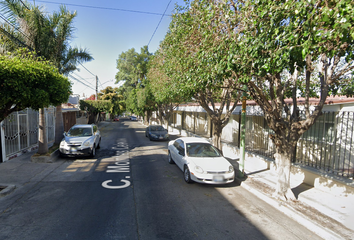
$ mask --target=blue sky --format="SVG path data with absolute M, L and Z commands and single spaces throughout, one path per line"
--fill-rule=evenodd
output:
M 85 83 L 85 85 L 71 78 L 69 78 L 73 83 L 72 89 L 73 93 L 88 96 L 95 93 L 95 74 L 99 79 L 99 90 L 103 89 L 108 86 L 115 86 L 115 75 L 117 72 L 116 65 L 116 61 L 121 53 L 133 48 L 140 53 L 140 48 L 148 44 L 160 20 L 161 22 L 156 32 L 149 45 L 149 52 L 154 53 L 167 32 L 171 17 L 166 15 L 161 20 L 161 16 L 166 10 L 166 14 L 170 15 L 174 12 L 175 4 L 184 5 L 183 0 L 150 0 L 101 0 L 97 1 L 89 0 L 54 0 L 32 1 L 28 0 L 28 2 L 43 6 L 48 13 L 59 10 L 60 3 L 66 5 L 69 10 L 77 12 L 77 16 L 74 21 L 75 30 L 75 37 L 72 41 L 71 46 L 87 48 L 95 60 L 79 66 L 80 71 L 76 71 L 71 75 Z

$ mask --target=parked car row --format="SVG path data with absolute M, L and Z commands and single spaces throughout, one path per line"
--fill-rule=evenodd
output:
M 188 183 L 194 182 L 212 184 L 224 184 L 234 182 L 235 172 L 233 167 L 228 160 L 223 157 L 220 151 L 204 139 L 195 137 L 182 137 L 168 142 L 168 161 L 171 165 L 175 163 L 183 172 L 184 181 Z M 96 153 L 96 149 L 100 148 L 101 138 L 101 134 L 98 128 L 95 124 L 81 124 L 79 125 L 74 125 L 64 136 L 60 144 L 59 150 L 61 156 L 87 156 L 95 157 Z M 169 140 L 169 135 L 167 130 L 161 125 L 151 125 L 146 128 L 145 135 L 147 137 L 151 140 Z

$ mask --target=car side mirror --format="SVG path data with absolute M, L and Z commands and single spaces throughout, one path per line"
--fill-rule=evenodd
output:
M 64 132 L 63 135 L 64 137 L 67 136 L 66 132 Z

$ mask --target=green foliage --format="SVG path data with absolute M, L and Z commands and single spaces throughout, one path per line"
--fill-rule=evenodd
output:
M 37 110 L 40 108 L 47 107 L 50 105 L 58 105 L 68 100 L 71 89 L 71 85 L 67 78 L 61 75 L 55 67 L 48 62 L 35 57 L 33 53 L 28 53 L 24 50 L 20 50 L 14 54 L 0 55 L 0 120 L 2 120 L 12 112 L 21 110 L 29 107 Z
M 101 91 L 98 95 L 100 100 L 106 100 L 110 101 L 112 105 L 110 111 L 109 109 L 109 113 L 113 116 L 122 114 L 125 110 L 125 104 L 124 97 L 119 93 L 119 89 L 117 88 L 113 88 L 109 86 L 102 90 Z
M 118 72 L 116 75 L 116 83 L 121 81 L 125 81 L 125 82 L 122 88 L 124 93 L 123 95 L 125 100 L 126 105 L 126 109 L 131 112 L 140 115 L 144 115 L 144 112 L 154 107 L 155 102 L 152 94 L 148 86 L 150 82 L 146 79 L 146 75 L 148 70 L 148 64 L 152 54 L 148 52 L 147 45 L 141 48 L 140 53 L 137 53 L 134 48 L 120 54 L 117 62 L 117 66 Z
M 90 114 L 91 114 L 95 115 L 103 112 L 107 112 L 111 111 L 112 107 L 112 105 L 111 101 L 107 100 L 96 100 L 98 101 L 92 100 L 80 100 L 80 110 L 86 111 Z
M 138 87 L 138 84 L 143 82 L 146 76 L 147 70 L 147 66 L 150 58 L 152 54 L 148 52 L 148 48 L 149 47 L 145 46 L 141 48 L 141 52 L 137 53 L 134 48 L 130 49 L 127 51 L 120 54 L 117 60 L 117 66 L 118 72 L 116 75 L 116 84 L 120 81 L 126 81 L 124 86 Z

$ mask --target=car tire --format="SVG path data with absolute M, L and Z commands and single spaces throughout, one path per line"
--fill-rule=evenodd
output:
M 186 183 L 191 183 L 193 182 L 190 176 L 190 172 L 188 167 L 186 165 L 184 168 L 184 173 L 183 171 L 184 177 L 184 179 Z
M 94 145 L 91 152 L 90 157 L 93 158 L 95 157 L 96 153 L 96 149 L 95 145 Z
M 101 138 L 100 138 L 97 146 L 96 149 L 100 149 Z
M 172 158 L 170 151 L 168 153 L 168 160 L 169 164 L 174 164 L 174 160 Z

